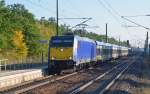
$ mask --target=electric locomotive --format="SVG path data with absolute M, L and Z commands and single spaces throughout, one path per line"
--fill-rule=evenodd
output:
M 49 73 L 55 73 L 59 74 L 63 69 L 76 69 L 74 70 L 80 69 L 85 66 L 88 65 L 93 62 L 96 61 L 96 45 L 95 41 L 88 38 L 76 36 L 77 35 L 64 35 L 62 36 L 53 36 L 50 41 L 49 53 L 48 64 Z

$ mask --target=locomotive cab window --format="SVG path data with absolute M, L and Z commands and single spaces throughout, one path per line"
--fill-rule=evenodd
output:
M 72 47 L 74 42 L 74 36 L 55 36 L 51 38 L 50 46 L 53 47 Z

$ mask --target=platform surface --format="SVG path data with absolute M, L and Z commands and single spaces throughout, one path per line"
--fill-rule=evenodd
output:
M 45 73 L 44 73 L 47 67 L 48 66 L 44 66 L 44 67 L 33 69 L 18 70 L 14 71 L 6 71 L 0 72 L 0 88 L 3 88 L 11 86 L 22 83 L 26 81 L 28 81 L 36 79 L 44 76 Z
M 0 77 L 8 76 L 11 75 L 23 73 L 37 70 L 41 69 L 39 70 L 43 69 L 43 70 L 47 68 L 47 66 L 42 66 L 44 67 L 40 67 L 31 69 L 19 70 L 5 71 L 0 71 Z

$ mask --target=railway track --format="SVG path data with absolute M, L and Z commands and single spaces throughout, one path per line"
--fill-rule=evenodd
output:
M 134 59 L 130 62 L 132 63 L 125 63 L 118 65 L 104 73 L 105 74 L 100 75 L 94 79 L 77 88 L 70 92 L 68 93 L 71 94 L 104 94 L 105 92 L 106 91 L 114 84 L 117 79 L 121 77 L 124 72 L 134 63 Z
M 77 74 L 77 72 L 75 72 L 70 74 L 64 75 L 66 74 L 59 76 L 52 76 L 52 75 L 42 78 L 35 80 L 31 80 L 33 81 L 26 82 L 22 84 L 7 88 L 2 89 L 0 90 L 0 94 L 19 94 L 27 91 L 37 87 L 42 86 L 55 81 L 60 80 L 73 75 Z
M 79 72 L 75 72 L 70 74 L 59 76 L 48 76 L 48 77 L 33 81 L 34 82 L 28 82 L 22 85 L 18 86 L 16 86 L 16 87 L 1 91 L 0 94 L 2 93 L 3 94 L 19 94 L 26 93 L 24 94 L 29 93 L 33 91 L 37 91 L 36 90 L 43 86 L 50 85 L 52 83 L 58 82 L 59 84 L 59 81 L 64 80 L 65 80 L 71 77 L 73 78 L 79 74 L 80 74 L 84 73 L 85 71 L 85 69 L 83 73 L 83 69 L 81 73 L 81 71 Z M 118 67 L 122 65 L 122 64 L 123 63 L 119 64 L 114 67 L 110 70 L 105 73 L 105 75 L 109 72 L 110 71 L 117 68 Z M 82 85 L 83 85 L 83 83 L 78 85 L 77 85 L 73 88 L 69 90 L 73 90 L 73 89 L 78 87 Z M 88 81 L 83 82 L 85 83 L 91 80 L 92 79 L 88 79 Z M 101 74 L 101 77 L 104 76 L 104 74 Z M 96 77 L 99 75 L 96 75 L 92 77 Z M 67 90 L 68 92 L 70 91 L 68 90 Z
M 118 78 L 115 82 L 109 89 L 105 90 L 106 92 L 104 93 L 109 94 L 117 94 L 115 93 L 119 94 L 123 94 L 121 93 L 125 94 L 129 93 L 136 94 L 136 93 L 140 94 L 139 91 L 135 91 L 139 89 L 135 88 L 138 84 L 135 84 L 135 82 L 132 87 L 131 82 L 132 79 L 134 83 L 134 80 L 136 82 L 141 81 L 141 80 L 140 78 L 142 73 L 144 61 L 143 62 L 143 58 L 142 56 L 138 58 L 136 62 L 136 63 L 133 64 L 129 67 L 131 68 L 129 68 L 124 72 L 122 76 Z M 126 83 L 125 80 L 126 80 L 128 79 L 128 80 Z M 140 83 L 139 85 L 141 86 Z
M 78 75 L 73 75 L 73 76 L 66 79 L 62 79 L 57 82 L 49 84 L 48 84 L 45 86 L 36 88 L 29 91 L 28 92 L 28 93 L 37 94 L 68 94 L 69 91 L 74 89 L 84 84 L 92 79 L 96 77 L 100 74 L 104 73 L 105 72 L 109 69 L 110 69 L 110 67 L 106 69 L 102 71 L 103 70 L 97 70 L 97 72 L 96 72 L 93 71 L 95 69 L 91 70 L 92 71 L 90 72 L 86 73 L 84 72 L 76 74 Z M 87 71 L 91 71 L 89 70 L 85 71 L 87 72 Z M 126 61 L 125 59 L 124 62 Z M 121 64 L 117 65 L 118 66 Z M 122 61 L 121 63 L 123 63 Z
M 37 93 L 36 90 L 37 92 L 40 88 L 44 88 L 44 90 L 48 90 L 48 92 L 43 94 L 46 94 L 51 91 L 55 92 L 50 94 L 56 94 L 56 92 L 60 92 L 61 93 L 68 90 L 66 89 L 69 87 L 76 87 L 81 85 L 84 83 L 82 83 L 85 78 L 86 80 L 87 75 L 89 77 L 90 80 L 90 75 L 92 79 L 92 77 L 89 73 L 88 75 L 85 73 L 87 71 L 85 70 L 82 72 L 78 72 L 76 73 L 78 74 L 67 77 L 57 80 L 53 81 L 53 83 L 46 83 L 45 85 L 41 85 L 40 87 L 40 85 L 36 88 L 33 87 L 32 89 L 24 90 L 25 92 L 23 93 L 33 93 L 33 94 Z M 93 74 L 95 69 L 89 69 L 88 68 L 88 72 L 90 70 L 91 72 L 91 74 Z M 64 87 L 63 91 L 62 92 L 58 90 L 57 91 L 57 87 L 59 90 L 60 87 Z M 97 75 L 93 75 L 94 77 Z M 81 76 L 82 74 L 82 78 Z M 67 83 L 67 87 L 66 85 Z M 40 94 L 39 92 L 38 94 Z

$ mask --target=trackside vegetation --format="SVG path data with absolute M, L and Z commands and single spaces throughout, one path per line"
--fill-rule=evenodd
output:
M 1 0 L 0 3 L 0 59 L 6 58 L 10 60 L 14 60 L 23 59 L 30 57 L 30 56 L 35 57 L 37 58 L 41 56 L 41 51 L 43 52 L 45 57 L 47 57 L 48 47 L 48 42 L 51 36 L 55 35 L 56 33 L 56 28 L 55 30 L 56 24 L 55 18 L 51 17 L 48 19 L 40 18 L 42 19 L 35 19 L 35 16 L 27 10 L 24 6 L 20 4 L 6 5 L 4 0 Z M 105 36 L 103 35 L 99 35 L 95 33 L 84 31 L 82 33 L 83 36 L 93 39 L 101 41 L 105 41 Z M 66 32 L 68 31 L 68 29 L 67 25 L 63 24 L 64 25 L 59 25 L 59 34 L 61 35 Z M 119 42 L 113 38 L 109 38 L 108 41 L 111 43 L 115 44 L 119 44 Z M 74 32 L 74 34 L 80 35 L 80 34 L 77 29 L 77 31 L 69 30 L 70 32 Z M 126 42 L 120 42 L 120 44 L 125 45 L 126 45 Z M 47 41 L 44 43 L 40 42 L 42 41 Z

